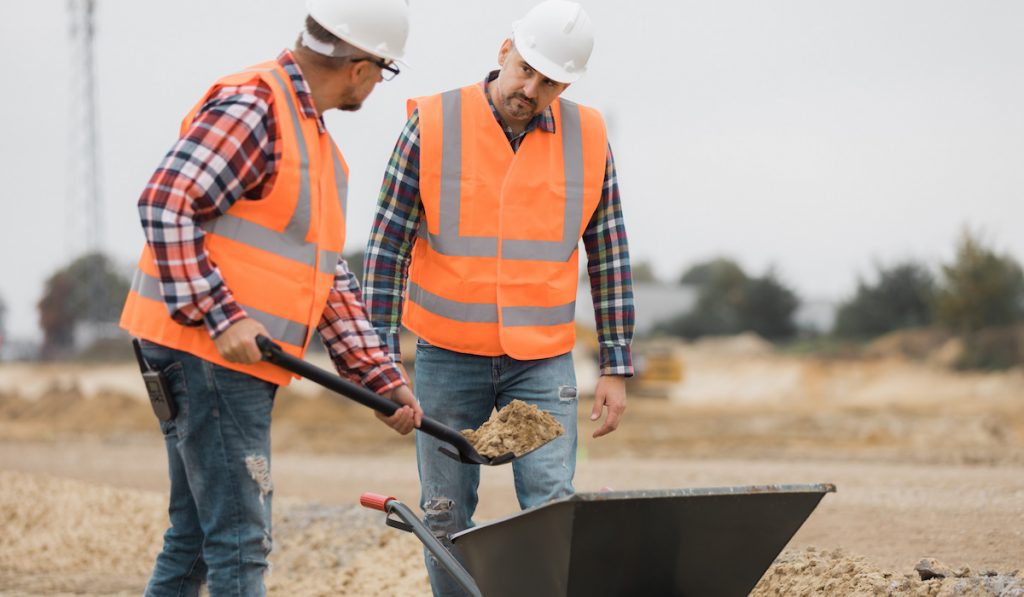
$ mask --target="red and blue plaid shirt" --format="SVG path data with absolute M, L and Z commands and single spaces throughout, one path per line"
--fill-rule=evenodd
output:
M 395 358 L 400 359 L 398 340 L 405 284 L 412 248 L 422 216 L 422 205 L 419 193 L 419 112 L 413 111 L 396 144 L 385 174 L 379 198 L 379 203 L 364 259 L 364 297 L 371 319 Z M 601 200 L 582 237 L 588 256 L 588 267 L 599 345 L 601 373 L 605 375 L 633 375 L 630 348 L 634 324 L 634 311 L 627 238 L 622 215 L 614 161 L 609 145 Z M 533 118 L 521 134 L 515 135 L 503 122 L 487 92 L 487 84 L 498 75 L 495 70 L 481 83 L 494 115 L 505 132 L 514 151 L 518 149 L 524 137 L 535 130 L 554 134 L 555 121 L 550 107 Z
M 274 115 L 272 89 L 257 79 L 253 84 L 221 87 L 200 109 L 190 127 L 160 163 L 137 203 L 143 229 L 159 270 L 163 297 L 172 318 L 180 325 L 205 326 L 214 338 L 235 322 L 246 317 L 204 247 L 204 232 L 198 224 L 222 216 L 237 200 L 259 201 L 270 192 L 282 154 Z M 340 374 L 380 392 L 402 385 L 401 375 L 367 318 L 358 283 L 343 259 L 339 259 L 332 288 L 317 328 Z M 309 86 L 291 52 L 286 50 L 276 59 L 289 75 L 304 116 L 317 118 L 322 133 L 326 129 L 315 108 Z

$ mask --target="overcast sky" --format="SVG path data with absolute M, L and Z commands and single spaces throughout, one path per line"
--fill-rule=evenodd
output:
M 872 272 L 874 263 L 913 258 L 935 265 L 952 257 L 954 244 L 964 224 L 980 230 L 997 249 L 1024 261 L 1024 4 L 1016 0 L 794 0 L 648 1 L 582 0 L 596 26 L 597 39 L 588 74 L 565 93 L 568 98 L 600 109 L 608 119 L 634 261 L 650 260 L 661 277 L 674 279 L 689 264 L 719 255 L 732 256 L 753 275 L 771 266 L 806 299 L 840 299 L 853 291 L 858 276 Z M 177 0 L 97 0 L 97 69 L 103 249 L 126 267 L 135 261 L 143 240 L 134 204 L 151 173 L 176 138 L 179 121 L 217 76 L 272 57 L 296 38 L 304 13 L 302 0 Z M 8 72 L 0 103 L 5 141 L 0 148 L 3 214 L 0 218 L 0 296 L 8 304 L 7 331 L 18 337 L 38 337 L 36 306 L 45 278 L 84 249 L 85 212 L 71 192 L 84 181 L 71 173 L 76 164 L 74 58 L 64 0 L 0 2 L 0 46 Z M 512 25 L 535 1 L 412 0 L 412 26 L 407 55 L 410 66 L 394 81 L 380 84 L 360 113 L 328 113 L 327 124 L 352 167 L 347 249 L 364 247 L 383 170 L 404 119 L 404 99 L 476 82 L 496 64 L 497 49 Z

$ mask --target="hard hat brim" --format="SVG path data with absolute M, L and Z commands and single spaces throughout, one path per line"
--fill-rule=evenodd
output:
M 522 48 L 513 38 L 513 44 L 516 50 L 525 61 L 534 69 L 555 82 L 566 84 L 570 84 L 580 79 L 586 71 L 585 69 L 573 72 L 571 72 L 557 65 L 536 51 L 531 48 Z

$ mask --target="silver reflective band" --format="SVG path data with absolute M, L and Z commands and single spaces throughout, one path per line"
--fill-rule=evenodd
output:
M 582 223 L 584 196 L 582 134 L 578 104 L 560 99 L 565 187 L 565 199 L 563 217 L 563 233 L 561 241 L 535 241 L 506 239 L 502 241 L 502 258 L 512 260 L 531 260 L 555 262 L 567 262 L 578 247 Z
M 296 346 L 304 346 L 307 338 L 309 329 L 306 325 L 262 311 L 246 305 L 241 305 L 249 316 L 263 325 L 274 339 Z M 136 268 L 130 288 L 143 297 L 163 303 L 163 297 L 160 287 L 161 282 L 157 279 L 144 273 Z
M 552 307 L 502 307 L 502 324 L 506 327 L 539 326 L 549 326 L 566 324 L 575 321 L 575 300 L 564 305 Z
M 311 207 L 310 180 L 308 148 L 296 107 L 292 99 L 288 86 L 275 69 L 257 69 L 250 72 L 270 72 L 284 93 L 297 139 L 300 161 L 300 184 L 298 202 L 283 233 L 227 213 L 199 225 L 204 230 L 311 267 L 317 264 L 318 253 L 316 244 L 306 242 L 305 238 L 311 222 Z M 335 184 L 338 191 L 340 205 L 343 215 L 347 196 L 347 179 L 332 146 L 335 169 Z M 321 250 L 318 271 L 332 275 L 336 270 L 338 252 Z
M 344 217 L 347 213 L 348 185 L 347 175 L 345 172 L 340 160 L 339 153 L 332 140 L 331 145 L 331 151 L 333 160 L 334 168 L 336 189 L 338 197 L 340 209 Z
M 498 323 L 497 305 L 485 303 L 468 303 L 445 298 L 425 290 L 414 282 L 409 282 L 409 299 L 427 311 L 447 319 L 467 323 Z M 575 301 L 567 304 L 553 307 L 529 307 L 523 306 L 502 308 L 502 325 L 506 327 L 541 326 L 559 325 L 573 322 L 575 317 Z
M 322 249 L 320 253 L 319 271 L 323 273 L 332 275 L 336 274 L 340 253 L 336 251 Z
M 443 298 L 424 289 L 414 282 L 409 282 L 409 299 L 433 314 L 456 321 L 471 323 L 498 323 L 497 305 L 484 303 L 466 303 Z
M 495 257 L 497 253 L 497 237 L 484 237 L 462 236 L 460 232 L 461 181 L 462 171 L 461 90 L 455 89 L 442 94 L 443 130 L 441 161 L 439 227 L 440 235 L 429 234 L 430 246 L 439 253 L 451 256 Z
M 441 254 L 451 256 L 497 257 L 497 237 L 462 236 L 460 232 L 461 187 L 462 169 L 461 90 L 457 89 L 442 93 L 442 142 L 439 223 L 439 234 L 435 235 L 422 228 L 419 235 L 427 238 L 432 249 Z M 561 241 L 551 241 L 507 239 L 502 241 L 501 259 L 564 262 L 569 260 L 578 246 L 582 221 L 584 200 L 582 135 L 579 108 L 575 103 L 559 99 L 561 110 L 561 123 L 566 196 L 563 214 L 563 231 Z

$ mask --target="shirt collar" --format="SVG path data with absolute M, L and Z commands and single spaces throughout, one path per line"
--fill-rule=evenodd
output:
M 522 136 L 536 128 L 549 133 L 555 133 L 555 122 L 551 106 L 550 105 L 543 111 L 534 117 L 526 126 Z M 492 100 L 488 90 L 488 84 L 497 78 L 499 71 L 495 70 L 489 73 L 484 79 L 481 84 L 483 90 L 493 114 L 498 122 L 508 135 L 510 133 L 509 127 L 503 121 Z
M 281 65 L 289 76 L 292 85 L 299 103 L 303 115 L 308 118 L 317 118 L 321 120 L 314 104 L 310 88 L 291 50 L 285 49 L 281 53 L 277 58 L 277 62 Z

